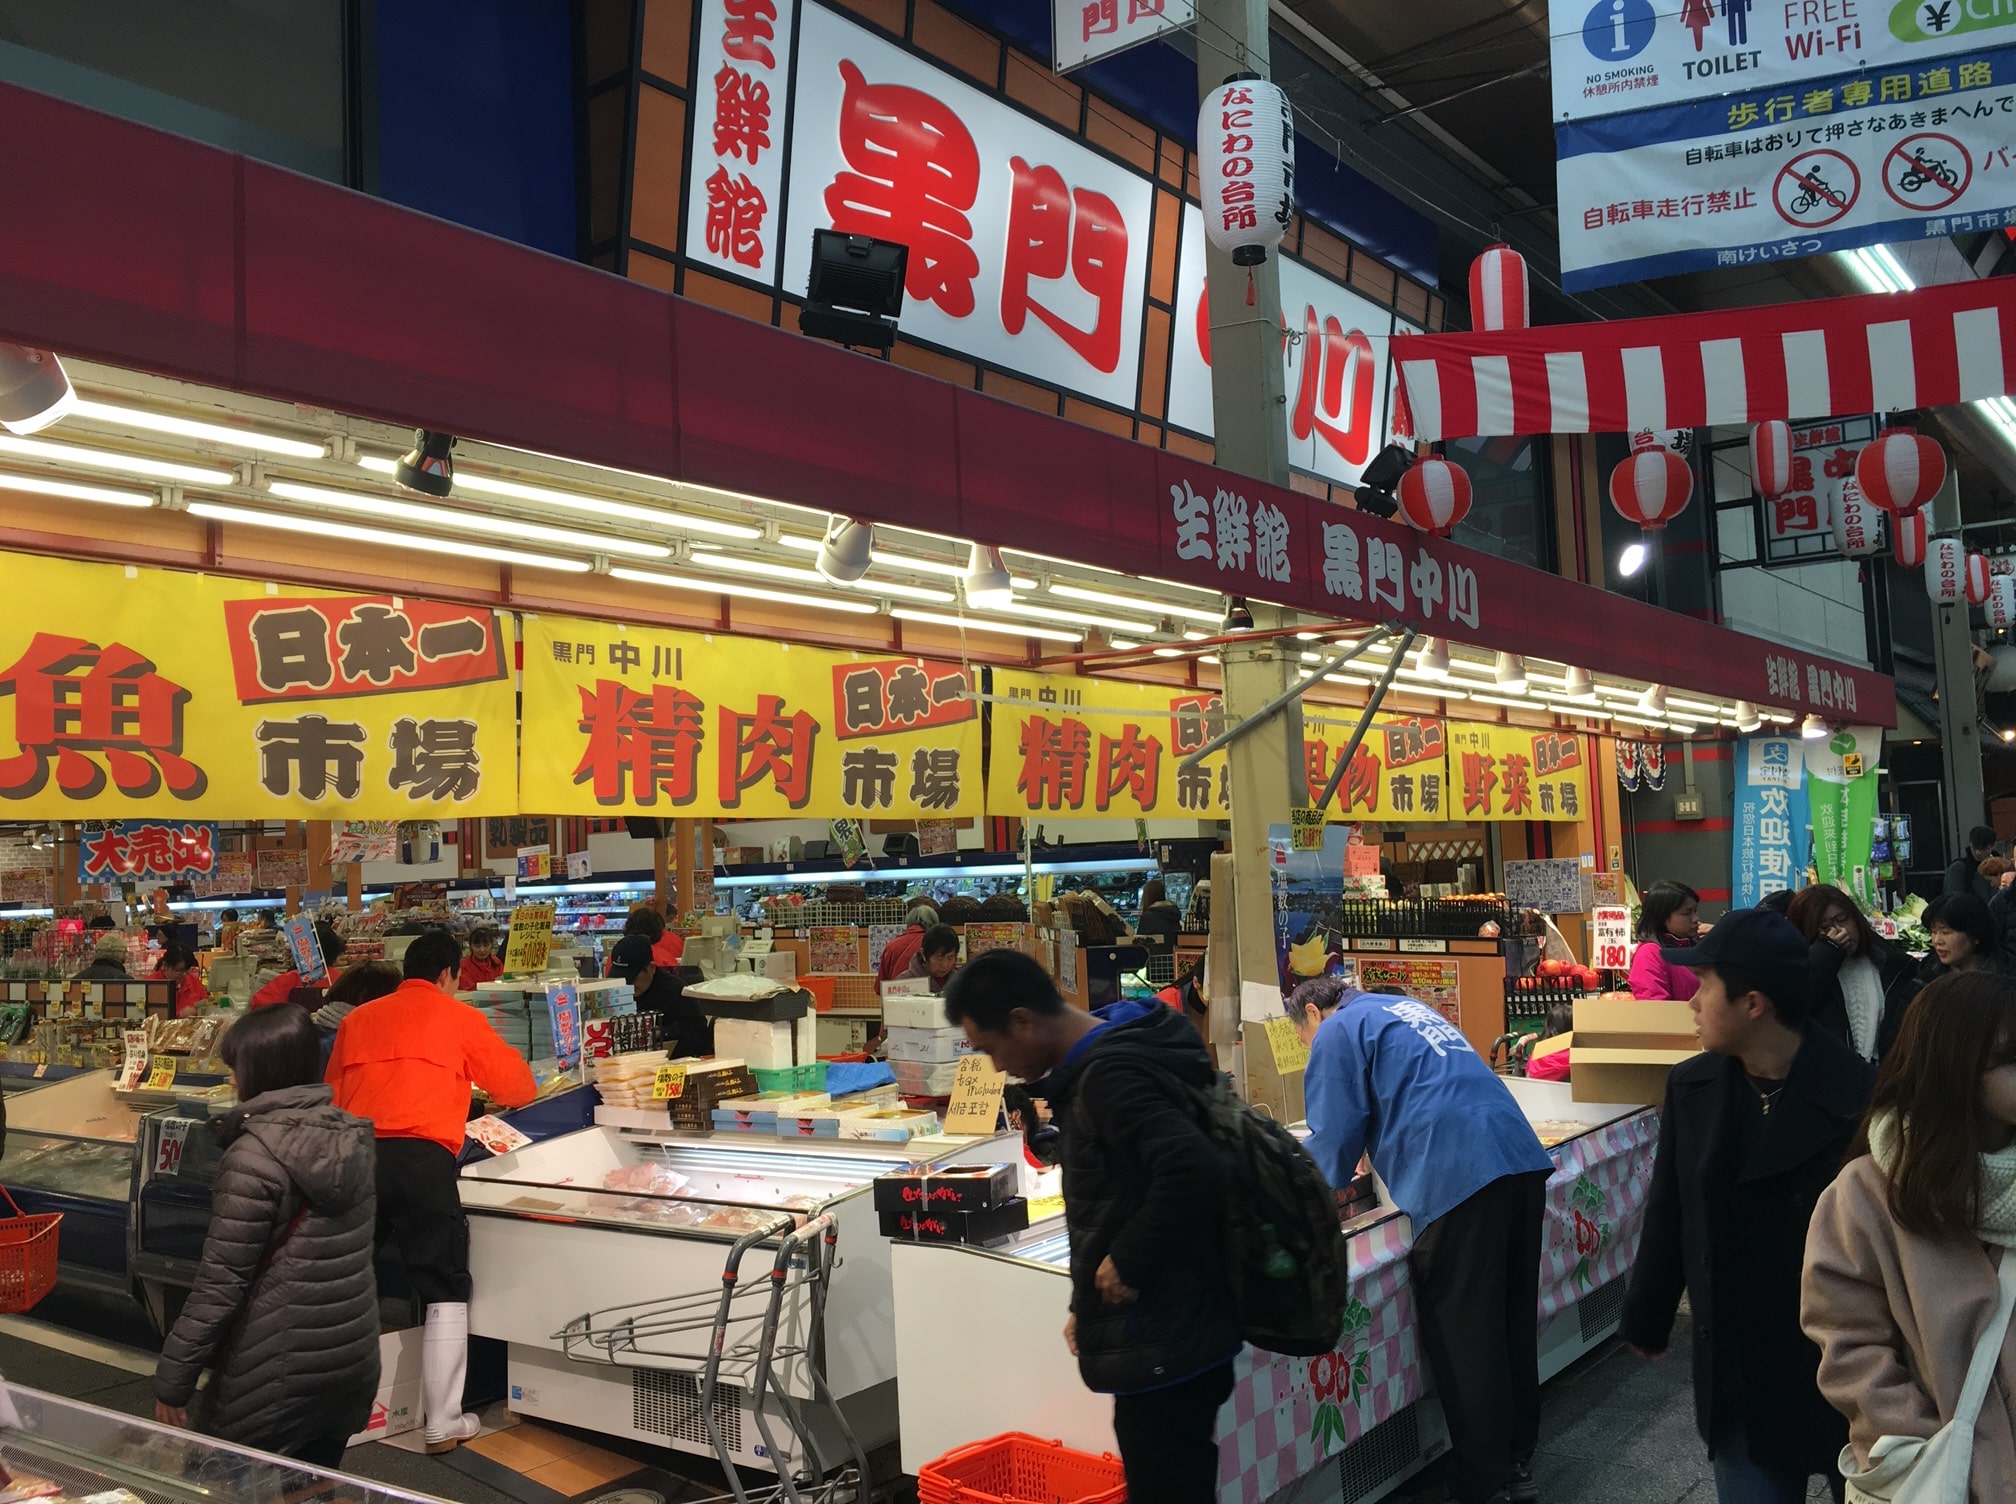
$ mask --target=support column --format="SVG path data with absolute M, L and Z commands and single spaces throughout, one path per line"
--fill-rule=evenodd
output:
M 678 928 L 681 914 L 692 909 L 695 886 L 696 843 L 698 822 L 689 818 L 675 818 L 672 822 L 672 843 L 671 878 L 674 900 L 665 910 L 669 927 Z
M 1974 673 L 1970 606 L 1964 601 L 1935 607 L 1934 653 L 1944 779 L 1951 822 L 1948 853 L 1965 850 L 1967 831 L 1974 825 L 1987 823 L 1979 725 L 1980 715 Z M 1957 477 L 1952 470 L 1931 504 L 1934 533 L 1962 535 Z

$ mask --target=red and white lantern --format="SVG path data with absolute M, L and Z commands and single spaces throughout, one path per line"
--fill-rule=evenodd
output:
M 1855 458 L 1854 477 L 1871 505 L 1896 514 L 1916 510 L 1930 501 L 1945 481 L 1947 461 L 1937 442 L 1906 427 L 1883 429 Z
M 1922 509 L 1894 515 L 1891 520 L 1893 557 L 1901 567 L 1909 569 L 1921 566 L 1926 560 L 1929 531 L 1929 509 Z
M 1833 527 L 1836 546 L 1845 557 L 1862 557 L 1876 553 L 1882 547 L 1881 514 L 1866 501 L 1851 477 L 1843 477 L 1833 510 Z
M 1649 531 L 1660 530 L 1686 507 L 1693 489 L 1693 472 L 1687 461 L 1663 445 L 1653 444 L 1638 449 L 1615 467 L 1609 479 L 1609 495 L 1619 515 Z
M 1930 538 L 1926 546 L 1924 569 L 1928 596 L 1936 603 L 1962 602 L 1966 595 L 1966 567 L 1964 547 L 1958 538 Z
M 1440 457 L 1430 456 L 1419 461 L 1402 476 L 1395 493 L 1401 515 L 1410 525 L 1432 536 L 1446 537 L 1470 510 L 1472 498 L 1471 482 L 1467 474 L 1460 466 Z
M 1201 105 L 1197 137 L 1205 232 L 1211 245 L 1231 254 L 1235 266 L 1259 266 L 1280 242 L 1294 214 L 1294 129 L 1291 105 L 1282 89 L 1265 79 L 1241 76 L 1229 80 L 1208 94 Z
M 1521 254 L 1501 243 L 1489 246 L 1474 259 L 1469 274 L 1469 292 L 1473 327 L 1481 332 L 1528 328 L 1530 321 L 1530 305 L 1526 264 Z
M 2016 576 L 1997 574 L 1991 578 L 1989 595 L 1986 604 L 1986 616 L 1990 626 L 2005 629 L 2016 626 Z
M 1750 438 L 1751 473 L 1757 494 L 1767 499 L 1778 497 L 1790 488 L 1792 476 L 1792 438 L 1789 424 L 1782 420 L 1772 419 L 1754 424 Z
M 1965 555 L 1964 576 L 1964 587 L 1967 600 L 1972 605 L 1985 605 L 1989 598 L 1991 574 L 1987 557 L 1979 553 L 1970 552 Z

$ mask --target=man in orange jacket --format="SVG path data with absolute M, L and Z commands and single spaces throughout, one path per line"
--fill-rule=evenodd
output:
M 509 1047 L 479 1012 L 452 997 L 462 963 L 461 943 L 447 931 L 430 931 L 413 939 L 403 959 L 404 982 L 396 991 L 353 1009 L 338 1029 L 326 1074 L 339 1108 L 373 1121 L 377 1143 L 378 1242 L 395 1237 L 415 1295 L 426 1310 L 422 1368 L 426 1450 L 444 1452 L 479 1433 L 479 1419 L 460 1408 L 466 1376 L 470 1276 L 468 1268 L 468 1225 L 458 1197 L 456 1157 L 465 1136 L 472 1082 L 487 1091 L 500 1109 L 531 1103 L 537 1088 L 526 1061 Z

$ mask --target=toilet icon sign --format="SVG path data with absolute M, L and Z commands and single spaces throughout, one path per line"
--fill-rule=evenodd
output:
M 1586 50 L 1598 63 L 1620 63 L 1635 57 L 1651 42 L 1657 26 L 1657 15 L 1650 0 L 1597 0 L 1585 17 L 1582 36 Z

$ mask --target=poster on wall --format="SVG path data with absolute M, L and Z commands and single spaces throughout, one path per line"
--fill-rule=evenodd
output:
M 402 597 L 345 595 L 301 589 L 270 593 L 258 582 L 0 554 L 0 593 L 9 603 L 0 639 L 0 817 L 84 819 L 95 814 L 228 818 L 393 818 L 442 809 L 464 814 L 517 808 L 514 699 L 504 630 L 493 610 Z
M 541 614 L 524 618 L 523 799 L 526 807 L 581 814 L 632 813 L 699 817 L 958 818 L 982 813 L 980 724 L 967 669 L 916 658 L 830 651 L 761 640 L 642 628 Z
M 1752 908 L 1770 894 L 1803 886 L 1812 837 L 1803 742 L 1798 736 L 1752 735 L 1739 738 L 1736 751 L 1731 906 L 1735 909 Z

